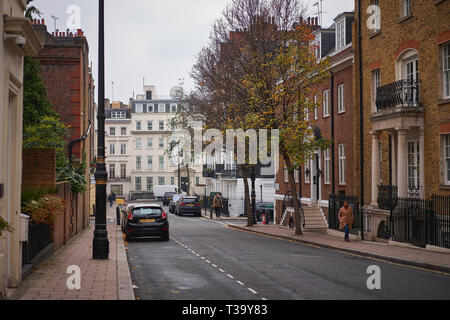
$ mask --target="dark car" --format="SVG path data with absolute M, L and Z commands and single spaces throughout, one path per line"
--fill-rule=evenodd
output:
M 168 206 L 170 202 L 175 194 L 174 192 L 166 192 L 163 197 L 163 206 Z
M 263 213 L 267 214 L 266 215 L 266 221 L 273 221 L 274 213 L 274 205 L 273 203 L 265 202 L 261 202 L 256 204 L 256 212 L 257 220 L 259 221 L 263 221 Z
M 164 241 L 169 241 L 169 224 L 167 215 L 161 206 L 153 204 L 144 204 L 131 206 L 127 210 L 123 228 L 126 236 L 126 240 L 129 241 L 133 239 L 145 237 L 160 237 Z
M 180 216 L 187 215 L 191 215 L 200 217 L 201 215 L 201 205 L 199 199 L 196 197 L 182 197 L 179 201 L 179 202 L 176 209 L 176 215 Z
M 173 198 L 172 199 L 169 204 L 169 212 L 173 214 L 175 214 L 178 203 L 180 199 L 184 196 L 187 196 L 184 194 L 174 194 Z

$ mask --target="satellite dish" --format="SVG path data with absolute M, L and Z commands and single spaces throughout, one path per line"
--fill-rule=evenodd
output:
M 177 85 L 170 90 L 170 96 L 174 99 L 181 99 L 183 96 L 183 89 Z

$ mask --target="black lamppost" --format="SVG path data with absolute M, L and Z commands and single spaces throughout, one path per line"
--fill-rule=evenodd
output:
M 96 170 L 95 174 L 96 184 L 96 202 L 95 225 L 93 244 L 93 259 L 100 260 L 107 260 L 109 255 L 109 245 L 107 229 L 106 212 L 106 189 L 108 173 L 107 173 L 105 159 L 105 82 L 104 59 L 104 0 L 99 0 L 99 51 L 98 62 L 99 64 L 98 81 L 98 153 Z
M 251 194 L 252 210 L 252 216 L 253 224 L 257 224 L 256 213 L 256 192 L 255 181 L 256 179 L 255 168 L 254 166 L 252 167 L 251 176 L 252 190 Z

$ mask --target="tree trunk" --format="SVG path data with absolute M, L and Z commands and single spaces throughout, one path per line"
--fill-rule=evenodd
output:
M 252 216 L 250 200 L 250 194 L 248 181 L 247 172 L 245 166 L 242 165 L 241 168 L 243 174 L 243 178 L 245 195 L 244 205 L 246 209 L 247 213 L 247 225 L 248 227 L 252 227 L 254 225 Z
M 186 167 L 187 173 L 187 194 L 190 195 L 191 195 L 190 190 L 191 192 L 190 188 L 191 190 L 190 185 L 190 177 L 189 166 L 187 163 Z
M 292 163 L 290 158 L 283 145 L 280 143 L 280 150 L 282 154 L 285 163 L 288 168 L 288 178 L 294 202 L 294 209 L 295 231 L 295 235 L 303 235 L 302 226 L 301 227 L 300 205 L 297 190 L 295 183 L 295 177 L 294 170 L 291 170 L 292 166 Z M 300 179 L 298 183 L 301 183 Z

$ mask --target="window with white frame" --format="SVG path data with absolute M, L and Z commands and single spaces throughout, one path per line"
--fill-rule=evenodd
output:
M 163 156 L 159 156 L 159 170 L 162 171 L 165 169 L 165 157 Z
M 147 121 L 147 131 L 153 131 L 153 121 Z
M 342 84 L 338 86 L 338 113 L 342 113 L 345 112 L 345 101 L 344 97 L 345 91 L 345 86 L 346 85 Z
M 307 107 L 305 107 L 305 121 L 309 121 L 309 108 Z
M 330 153 L 330 149 L 328 149 L 324 151 L 324 183 L 326 184 L 330 184 L 330 168 L 331 160 Z
M 329 112 L 329 90 L 325 90 L 323 93 L 323 117 L 328 117 L 330 115 Z
M 116 127 L 110 127 L 110 136 L 115 136 L 116 133 L 115 128 Z
M 159 148 L 162 149 L 165 147 L 165 143 L 164 138 L 159 138 Z
M 122 127 L 121 130 L 121 134 L 122 136 L 126 136 L 127 134 L 127 128 L 126 127 Z
M 137 121 L 136 124 L 136 131 L 141 131 L 142 129 L 142 121 Z
M 136 113 L 143 113 L 143 104 L 136 104 Z
M 403 0 L 403 11 L 402 13 L 404 17 L 405 17 L 411 14 L 411 0 Z
M 317 99 L 317 95 L 315 95 L 314 98 L 314 116 L 315 120 L 318 120 L 318 114 Z
M 137 138 L 136 141 L 136 149 L 142 149 L 142 140 L 141 138 Z
M 196 177 L 196 185 L 200 185 L 200 178 L 198 177 Z
M 346 42 L 345 35 L 346 29 L 345 25 L 346 19 L 344 18 L 337 22 L 336 23 L 336 50 L 339 50 L 345 46 Z
M 444 175 L 445 177 L 445 181 L 444 181 L 446 185 L 450 185 L 450 134 L 448 134 L 444 136 L 444 151 L 445 171 Z
M 115 145 L 114 144 L 110 144 L 110 155 L 114 155 L 115 153 Z
M 164 185 L 165 183 L 165 177 L 159 177 L 158 180 L 159 185 Z
M 153 156 L 148 156 L 147 159 L 147 167 L 148 171 L 153 171 Z
M 171 177 L 171 185 L 175 185 L 175 178 L 173 177 Z
M 288 169 L 286 165 L 284 167 L 284 182 L 287 183 L 288 183 L 289 179 L 288 181 Z
M 377 70 L 372 71 L 372 101 L 373 111 L 377 111 L 376 101 L 377 97 L 377 90 L 381 85 L 380 69 L 375 69 Z
M 114 119 L 126 118 L 126 112 L 124 111 L 113 111 L 115 112 L 111 112 L 111 118 Z
M 126 144 L 121 144 L 121 155 L 125 155 L 126 153 Z
M 141 191 L 142 189 L 142 178 L 140 177 L 136 177 L 135 180 L 135 191 Z
M 339 184 L 343 185 L 346 184 L 346 157 L 345 144 L 339 144 L 338 150 L 339 158 Z
M 319 34 L 321 33 L 317 34 L 315 43 L 316 47 L 316 57 L 318 60 L 321 59 L 321 34 Z
M 110 164 L 109 167 L 110 171 L 109 169 L 109 179 L 115 179 L 115 166 L 116 168 L 115 164 Z
M 148 177 L 146 178 L 147 180 L 147 191 L 153 191 L 153 177 Z
M 136 170 L 142 170 L 142 157 L 140 156 L 136 156 Z
M 162 103 L 158 105 L 158 107 L 159 113 L 163 113 L 166 112 L 165 104 L 162 104 Z
M 165 125 L 164 121 L 159 121 L 159 131 L 164 131 L 165 129 Z
M 374 30 L 375 32 L 380 30 L 381 28 L 381 11 L 380 4 L 379 0 L 372 0 L 372 5 L 376 8 L 374 12 L 375 16 L 374 17 L 375 28 Z
M 443 45 L 443 80 L 444 98 L 450 98 L 450 42 L 449 42 Z
M 177 111 L 177 105 L 176 104 L 172 104 L 171 107 L 171 111 L 172 113 L 176 113 Z
M 147 141 L 147 147 L 149 148 L 153 148 L 153 139 L 152 138 L 148 138 Z
M 310 160 L 306 161 L 306 162 L 304 166 L 304 171 L 305 183 L 310 183 L 310 177 L 311 173 L 310 164 Z

